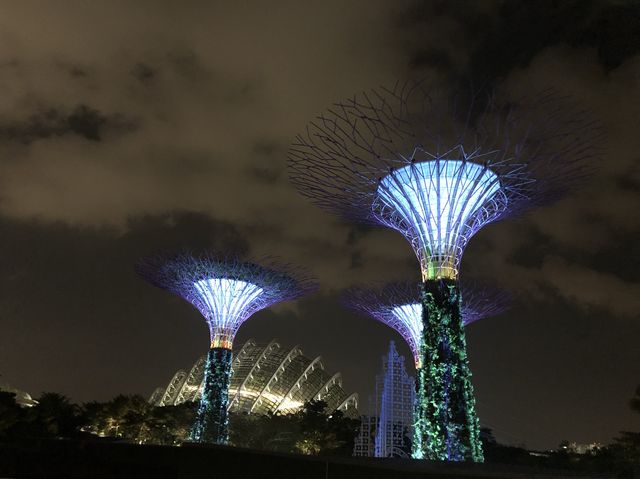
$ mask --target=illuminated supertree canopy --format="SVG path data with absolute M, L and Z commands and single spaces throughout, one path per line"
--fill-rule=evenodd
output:
M 267 258 L 254 261 L 244 261 L 236 257 L 209 254 L 197 255 L 182 253 L 175 255 L 160 255 L 143 259 L 136 266 L 137 272 L 153 285 L 171 292 L 181 297 L 195 306 L 205 319 L 210 329 L 211 347 L 219 347 L 231 349 L 234 337 L 242 324 L 256 312 L 277 303 L 295 299 L 316 289 L 316 283 L 303 271 L 290 265 L 280 264 L 275 259 Z
M 518 101 L 496 94 L 466 93 L 449 94 L 429 89 L 424 82 L 407 82 L 390 89 L 372 90 L 335 104 L 307 126 L 305 133 L 297 136 L 289 151 L 290 178 L 300 192 L 321 207 L 348 218 L 396 229 L 409 241 L 419 261 L 423 284 L 421 296 L 422 314 L 421 368 L 417 372 L 416 415 L 413 457 L 437 460 L 483 460 L 462 319 L 458 278 L 463 252 L 471 237 L 487 224 L 558 198 L 588 174 L 588 163 L 598 157 L 599 126 L 567 99 L 547 91 Z
M 226 443 L 228 436 L 228 391 L 231 377 L 232 351 L 233 340 L 240 326 L 253 314 L 276 303 L 294 299 L 315 289 L 316 283 L 303 271 L 267 258 L 259 261 L 245 261 L 235 257 L 210 254 L 200 254 L 181 253 L 154 256 L 143 259 L 136 265 L 136 271 L 151 284 L 176 294 L 195 306 L 205 319 L 209 327 L 211 344 L 205 368 L 203 391 L 196 421 L 192 433 L 192 439 L 199 442 Z
M 380 288 L 368 287 L 352 287 L 343 293 L 343 303 L 350 308 L 373 318 L 392 328 L 402 336 L 412 353 L 416 369 L 422 368 L 420 350 L 423 334 L 423 311 L 421 299 L 422 284 L 414 282 L 396 282 Z M 468 284 L 464 282 L 461 293 L 462 299 L 461 313 L 463 326 L 466 326 L 476 321 L 501 314 L 508 310 L 510 302 L 510 296 L 505 292 L 494 288 L 484 287 L 477 284 Z
M 290 177 L 301 193 L 320 206 L 345 217 L 396 229 L 409 240 L 420 262 L 424 279 L 457 277 L 463 250 L 472 236 L 486 224 L 557 199 L 588 173 L 587 160 L 597 157 L 598 125 L 568 99 L 549 92 L 519 101 L 499 101 L 496 95 L 467 94 L 451 95 L 431 91 L 421 82 L 408 82 L 389 89 L 372 90 L 335 105 L 308 125 L 305 134 L 297 136 L 289 151 Z

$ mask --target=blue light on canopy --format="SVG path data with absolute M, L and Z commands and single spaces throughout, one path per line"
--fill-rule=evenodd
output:
M 490 214 L 486 207 L 497 195 L 501 194 L 499 176 L 482 165 L 466 161 L 438 159 L 437 160 L 414 163 L 393 171 L 379 181 L 373 214 L 383 223 L 403 233 L 411 243 L 421 263 L 423 279 L 456 278 L 462 253 L 470 237 L 484 224 L 489 221 Z
M 236 332 L 240 326 L 253 312 L 251 305 L 263 292 L 262 288 L 254 284 L 243 281 L 229 279 L 207 278 L 194 283 L 195 290 L 207 307 L 207 321 L 209 325 L 211 334 L 211 348 L 220 347 L 231 349 L 232 342 Z
M 386 322 L 400 334 L 406 342 L 411 350 L 414 358 L 416 369 L 422 367 L 420 355 L 420 346 L 423 328 L 422 315 L 422 303 L 416 303 L 414 304 L 407 304 L 393 307 L 391 312 L 395 320 L 393 324 L 389 324 L 388 319 Z

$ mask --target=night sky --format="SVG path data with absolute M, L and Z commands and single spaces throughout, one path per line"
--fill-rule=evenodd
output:
M 487 226 L 472 239 L 462 262 L 462 274 L 496 281 L 515 296 L 512 311 L 468 326 L 467 337 L 481 424 L 493 428 L 499 442 L 549 449 L 563 440 L 608 442 L 618 431 L 640 429 L 627 404 L 640 380 L 640 281 L 638 277 L 640 213 L 640 6 L 631 2 L 400 2 L 364 1 L 189 2 L 113 1 L 91 2 L 3 2 L 0 6 L 0 367 L 0 382 L 38 395 L 44 391 L 59 391 L 77 402 L 108 399 L 119 393 L 149 394 L 206 351 L 209 343 L 206 324 L 189 304 L 140 280 L 131 268 L 139 257 L 161 249 L 186 248 L 240 249 L 252 255 L 276 255 L 312 270 L 322 284 L 318 294 L 258 313 L 242 327 L 236 341 L 280 339 L 283 345 L 300 345 L 308 356 L 322 355 L 326 369 L 343 373 L 345 390 L 358 392 L 364 410 L 389 339 L 410 359 L 409 350 L 392 329 L 346 310 L 338 304 L 341 290 L 355 283 L 419 279 L 419 266 L 407 242 L 396 232 L 354 225 L 322 212 L 297 193 L 287 180 L 287 146 L 309 121 L 332 103 L 358 92 L 409 77 L 425 77 L 445 86 L 474 83 L 520 93 L 551 87 L 572 97 L 601 120 L 606 134 L 595 176 L 567 199 L 518 219 Z

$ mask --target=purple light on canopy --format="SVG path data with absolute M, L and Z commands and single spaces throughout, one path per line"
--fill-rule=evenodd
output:
M 354 287 L 347 290 L 343 296 L 343 302 L 352 309 L 369 316 L 385 324 L 398 332 L 403 338 L 412 352 L 416 369 L 422 367 L 420 356 L 420 346 L 423 335 L 423 329 L 421 295 L 421 283 L 404 282 L 390 284 L 379 289 L 362 287 Z M 461 312 L 464 326 L 485 318 L 498 315 L 508 310 L 510 302 L 509 294 L 499 290 L 480 286 L 474 284 L 463 288 Z
M 256 312 L 276 303 L 294 299 L 315 289 L 317 285 L 303 271 L 286 264 L 279 264 L 272 259 L 266 258 L 259 261 L 243 261 L 236 257 L 211 254 L 195 255 L 184 253 L 182 254 L 152 257 L 141 260 L 136 267 L 137 272 L 154 285 L 167 290 L 185 299 L 198 309 L 207 322 L 210 331 L 211 347 L 231 349 L 234 338 L 241 325 Z

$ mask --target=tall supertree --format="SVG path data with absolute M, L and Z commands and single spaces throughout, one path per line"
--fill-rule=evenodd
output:
M 224 444 L 228 439 L 228 392 L 231 374 L 233 340 L 240 326 L 253 314 L 276 303 L 294 299 L 315 289 L 315 282 L 303 272 L 288 265 L 282 265 L 271 259 L 265 259 L 258 262 L 248 262 L 232 256 L 225 256 L 206 253 L 198 255 L 186 253 L 153 256 L 140 260 L 136 266 L 138 274 L 155 286 L 176 294 L 195 306 L 205 319 L 210 330 L 210 346 L 205 367 L 203 391 L 191 437 L 196 442 Z
M 431 90 L 422 82 L 407 82 L 391 88 L 366 92 L 337 104 L 308 125 L 304 134 L 297 136 L 289 151 L 290 177 L 301 193 L 323 208 L 345 217 L 396 229 L 409 241 L 419 261 L 423 282 L 421 295 L 423 334 L 420 351 L 420 368 L 417 372 L 416 433 L 420 438 L 421 449 L 413 451 L 413 457 L 440 460 L 483 460 L 460 307 L 458 274 L 464 250 L 471 237 L 485 225 L 560 197 L 567 189 L 585 176 L 586 161 L 596 156 L 597 126 L 566 99 L 548 92 L 523 101 L 502 101 L 498 95 L 469 93 L 445 94 Z

